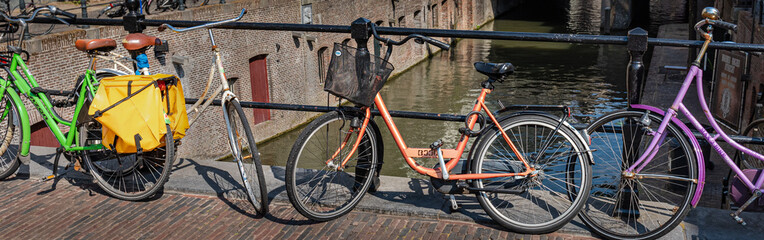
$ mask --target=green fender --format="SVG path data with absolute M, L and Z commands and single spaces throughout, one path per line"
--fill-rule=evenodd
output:
M 16 107 L 16 111 L 18 115 L 21 127 L 22 138 L 21 149 L 20 155 L 25 157 L 29 155 L 30 147 L 30 133 L 31 135 L 29 117 L 26 108 L 17 92 L 13 88 L 7 87 L 0 91 L 0 99 L 2 99 L 6 93 L 8 94 Z

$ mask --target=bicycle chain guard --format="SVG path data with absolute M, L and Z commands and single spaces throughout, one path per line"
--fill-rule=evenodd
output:
M 748 188 L 741 180 L 741 176 L 736 176 L 732 179 L 732 183 L 730 185 L 730 198 L 738 207 L 743 206 L 748 199 L 752 196 L 752 192 Z M 753 182 L 756 182 L 757 178 L 764 177 L 764 169 L 742 169 L 744 176 L 749 179 Z M 756 200 L 745 209 L 745 211 L 752 212 L 764 212 L 764 198 L 760 198 Z

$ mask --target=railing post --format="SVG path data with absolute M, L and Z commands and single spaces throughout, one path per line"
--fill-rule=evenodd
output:
M 632 104 L 640 104 L 642 93 L 646 75 L 646 70 L 643 61 L 643 57 L 648 47 L 648 32 L 641 28 L 635 28 L 628 32 L 627 50 L 628 50 L 630 57 L 630 61 L 627 70 L 627 93 L 629 106 Z
M 359 52 L 364 51 L 368 54 L 367 44 L 369 39 L 371 35 L 370 28 L 370 24 L 371 24 L 370 20 L 363 18 L 359 18 L 351 23 L 351 37 L 356 41 Z
M 80 0 L 81 6 L 81 18 L 86 18 L 88 17 L 87 10 L 87 0 Z M 79 27 L 85 29 L 89 28 L 89 25 L 82 25 Z
M 22 37 L 25 40 L 27 40 L 31 38 L 31 33 L 30 35 L 28 25 L 29 24 L 25 25 L 24 33 Z M 26 10 L 26 5 L 24 0 L 20 0 L 18 1 L 20 12 L 24 12 L 25 8 Z
M 24 0 L 20 0 L 18 1 L 19 3 L 19 8 L 21 12 L 22 10 L 22 12 L 26 9 L 26 5 Z
M 145 28 L 141 23 L 145 18 L 144 15 L 139 13 L 138 11 L 140 7 L 138 0 L 126 0 L 125 3 L 127 8 L 129 12 L 123 17 L 124 22 L 123 23 L 124 29 L 130 33 L 138 33 L 142 32 Z
M 367 47 L 368 41 L 370 37 L 371 24 L 370 20 L 363 18 L 359 18 L 351 23 L 351 36 L 356 42 L 356 46 L 357 50 L 355 58 L 355 66 L 358 82 L 359 88 L 363 89 L 369 84 L 364 81 L 361 81 L 368 72 L 369 65 L 370 61 L 370 54 Z
M 370 63 L 371 55 L 367 47 L 369 39 L 371 36 L 371 21 L 364 18 L 359 18 L 351 23 L 351 36 L 356 42 L 356 47 L 357 49 L 355 59 L 356 74 L 358 75 L 357 79 L 359 80 L 359 88 L 365 88 L 369 84 L 360 80 L 365 79 L 364 75 L 369 74 L 370 68 Z M 379 159 L 374 176 L 370 176 L 367 170 L 356 167 L 356 175 L 355 177 L 357 182 L 365 182 L 368 177 L 372 177 L 372 184 L 368 191 L 373 192 L 377 190 L 380 185 L 379 175 L 382 165 L 382 159 Z M 357 159 L 359 166 L 370 165 L 369 163 L 370 159 L 362 158 Z M 359 118 L 354 118 L 352 122 L 361 122 Z M 351 127 L 353 124 L 351 121 Z
M 627 95 L 629 108 L 633 104 L 640 104 L 646 74 L 645 67 L 643 63 L 643 57 L 647 49 L 647 32 L 641 28 L 635 28 L 628 32 L 627 50 L 630 56 L 630 61 L 627 70 Z M 638 197 L 639 192 L 637 188 L 624 186 L 634 186 L 634 183 L 628 183 L 633 180 L 622 178 L 619 187 L 620 191 L 617 193 L 615 206 L 613 216 L 621 216 L 638 218 L 640 214 L 639 209 L 634 209 L 630 206 L 639 206 Z M 632 139 L 632 141 L 624 141 L 622 156 L 625 163 L 621 166 L 631 166 L 641 154 L 639 151 L 631 151 L 633 148 L 632 143 L 639 144 L 644 133 L 640 126 L 632 126 L 642 124 L 632 119 L 627 119 L 622 128 L 622 135 L 623 139 Z

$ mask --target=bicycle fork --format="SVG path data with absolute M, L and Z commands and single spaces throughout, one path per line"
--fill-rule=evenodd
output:
M 332 156 L 325 162 L 327 166 L 338 171 L 343 169 L 352 156 L 357 150 L 358 146 L 359 146 L 368 124 L 371 116 L 370 108 L 366 107 L 365 112 L 364 119 L 357 133 L 358 136 L 351 148 L 350 152 L 344 158 L 340 164 L 334 164 L 334 160 L 339 156 L 342 150 L 346 147 L 348 142 L 350 138 L 353 133 L 352 127 L 343 140 L 342 144 Z

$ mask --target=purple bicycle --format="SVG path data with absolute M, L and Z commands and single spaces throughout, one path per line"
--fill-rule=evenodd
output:
M 653 239 L 662 236 L 675 228 L 699 201 L 705 181 L 705 167 L 698 141 L 688 127 L 676 118 L 678 113 L 685 115 L 691 123 L 723 158 L 736 174 L 738 188 L 733 189 L 733 200 L 740 208 L 730 215 L 739 223 L 746 224 L 738 215 L 748 207 L 758 207 L 763 201 L 755 202 L 762 194 L 763 177 L 760 169 L 740 169 L 717 142 L 719 138 L 745 154 L 764 161 L 764 156 L 747 148 L 736 142 L 723 132 L 711 114 L 705 100 L 702 81 L 703 72 L 699 67 L 712 38 L 710 25 L 734 31 L 737 26 L 720 20 L 717 8 L 704 8 L 702 15 L 705 19 L 695 24 L 695 30 L 702 35 L 705 41 L 696 59 L 691 65 L 684 81 L 670 108 L 665 111 L 652 106 L 632 104 L 629 109 L 610 113 L 594 121 L 587 129 L 594 152 L 593 181 L 589 199 L 580 214 L 583 221 L 595 232 L 601 236 L 613 239 Z M 694 80 L 696 84 L 699 100 L 705 115 L 716 133 L 708 133 L 682 103 L 684 98 Z M 700 29 L 708 24 L 706 31 Z

